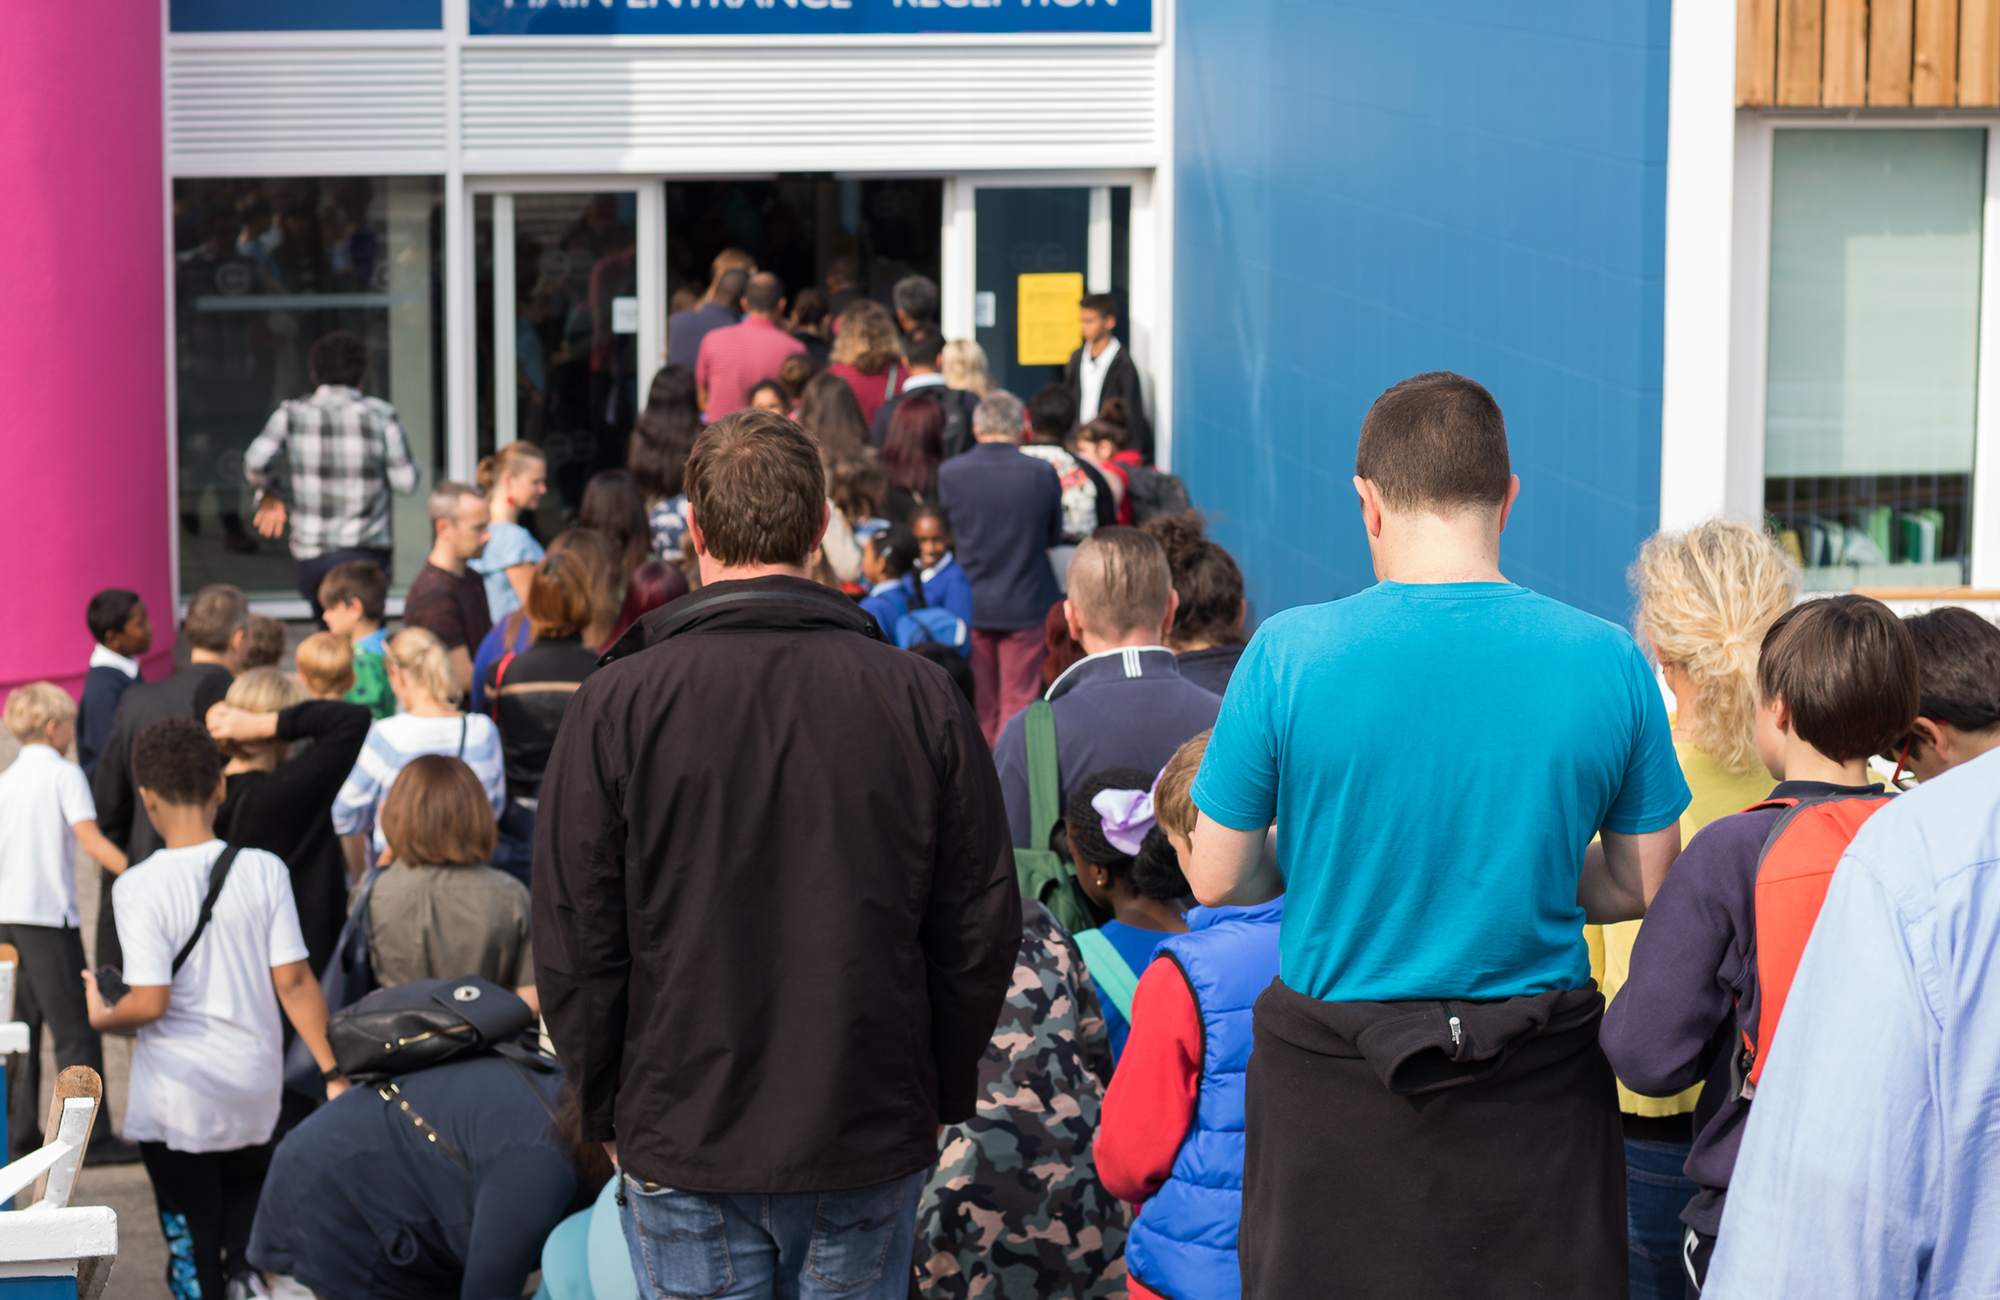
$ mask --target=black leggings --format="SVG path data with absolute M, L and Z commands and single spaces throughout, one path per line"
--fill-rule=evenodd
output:
M 168 1245 L 167 1282 L 174 1300 L 186 1300 L 194 1294 L 186 1284 L 190 1262 L 201 1300 L 222 1300 L 226 1279 L 252 1270 L 246 1255 L 257 1204 L 273 1153 L 273 1143 L 220 1152 L 190 1153 L 171 1150 L 162 1142 L 141 1142 L 140 1147 Z

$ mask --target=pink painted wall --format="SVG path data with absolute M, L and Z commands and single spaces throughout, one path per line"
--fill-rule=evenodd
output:
M 6 5 L 6 37 L 0 41 L 0 484 L 0 688 L 45 677 L 77 690 L 92 646 L 83 618 L 89 595 L 106 586 L 130 587 L 147 601 L 157 632 L 146 676 L 164 676 L 173 640 L 167 431 L 164 211 L 161 115 L 161 6 L 159 0 L 68 0 Z

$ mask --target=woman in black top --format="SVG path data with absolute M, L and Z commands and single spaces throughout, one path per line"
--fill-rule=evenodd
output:
M 508 807 L 502 819 L 493 865 L 527 880 L 532 854 L 534 812 L 546 763 L 564 712 L 575 690 L 597 665 L 597 652 L 584 643 L 584 630 L 593 622 L 600 594 L 582 557 L 568 551 L 553 551 L 538 564 L 524 605 L 532 637 L 525 651 L 501 657 L 489 671 L 485 693 L 500 733 L 507 780 Z
M 354 765 L 368 734 L 371 717 L 366 707 L 337 700 L 309 700 L 295 678 L 267 667 L 236 678 L 223 701 L 210 708 L 206 722 L 230 762 L 225 769 L 227 792 L 216 819 L 217 834 L 231 844 L 267 850 L 281 857 L 289 868 L 301 929 L 314 972 L 325 970 L 345 918 L 348 878 L 330 813 L 334 799 Z

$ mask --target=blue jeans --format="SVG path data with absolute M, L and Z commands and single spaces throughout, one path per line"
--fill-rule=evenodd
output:
M 909 1295 L 916 1209 L 928 1169 L 885 1184 L 839 1192 L 760 1194 L 708 1194 L 647 1187 L 620 1172 L 621 1218 L 641 1295 L 666 1300 L 905 1300 Z
M 1683 1225 L 1678 1217 L 1700 1188 L 1682 1172 L 1692 1144 L 1642 1140 L 1625 1138 L 1628 1185 L 1628 1242 L 1631 1300 L 1681 1300 L 1686 1290 L 1686 1277 L 1682 1262 Z

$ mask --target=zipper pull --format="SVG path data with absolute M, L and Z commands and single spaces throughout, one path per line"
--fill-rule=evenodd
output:
M 1449 1017 L 1449 1026 L 1451 1034 L 1452 1043 L 1455 1049 L 1462 1043 L 1462 1027 L 1459 1017 L 1455 1016 Z

